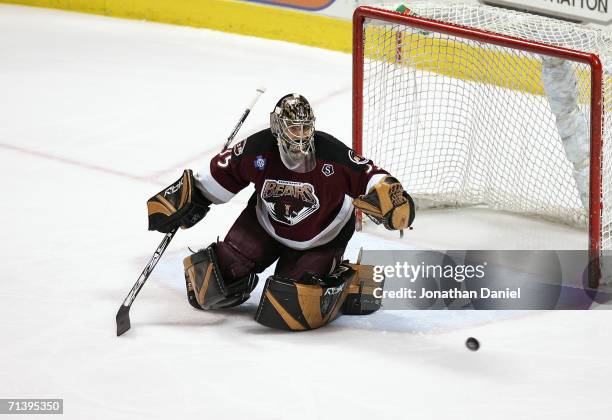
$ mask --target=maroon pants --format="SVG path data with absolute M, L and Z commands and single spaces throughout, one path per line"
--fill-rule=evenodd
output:
M 278 259 L 275 274 L 300 281 L 304 276 L 313 275 L 319 277 L 330 273 L 341 261 L 347 244 L 354 232 L 354 217 L 347 224 L 331 242 L 308 250 L 294 250 L 280 243 L 273 238 L 262 228 L 257 219 L 255 209 L 256 201 L 254 195 L 229 231 L 223 241 L 218 243 L 217 252 L 218 264 L 224 279 L 230 282 L 246 276 L 252 273 L 261 273 Z

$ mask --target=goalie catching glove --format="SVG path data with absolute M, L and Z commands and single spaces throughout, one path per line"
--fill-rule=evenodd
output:
M 193 175 L 192 170 L 185 170 L 181 178 L 173 184 L 149 199 L 147 202 L 149 226 L 148 229 L 158 231 L 163 233 L 167 233 L 179 227 L 186 229 L 191 227 L 201 220 L 207 214 L 211 203 L 194 184 Z
M 411 226 L 415 216 L 415 208 L 413 200 L 410 196 L 403 188 L 400 182 L 395 178 L 390 176 L 386 176 L 370 189 L 367 194 L 359 196 L 353 200 L 354 206 L 370 217 L 376 224 L 383 224 L 388 230 L 402 230 Z

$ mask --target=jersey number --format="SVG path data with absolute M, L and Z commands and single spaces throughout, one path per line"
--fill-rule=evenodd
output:
M 218 160 L 217 165 L 220 167 L 226 168 L 229 164 L 231 157 L 232 150 L 230 149 L 229 149 L 219 154 L 220 159 Z M 220 158 L 223 157 L 222 159 Z

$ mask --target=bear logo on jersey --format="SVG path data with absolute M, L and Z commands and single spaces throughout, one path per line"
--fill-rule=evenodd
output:
M 307 183 L 267 179 L 264 183 L 261 193 L 261 197 L 271 218 L 278 222 L 291 226 L 296 225 L 319 209 L 320 205 L 319 200 L 315 193 L 313 185 Z

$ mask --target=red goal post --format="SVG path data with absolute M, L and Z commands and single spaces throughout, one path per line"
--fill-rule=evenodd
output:
M 358 154 L 367 154 L 363 142 L 364 94 L 364 63 L 365 21 L 377 22 L 377 24 L 395 24 L 401 27 L 413 28 L 431 33 L 447 35 L 477 42 L 561 59 L 584 64 L 590 67 L 590 84 L 591 88 L 590 103 L 590 139 L 589 200 L 588 221 L 589 249 L 592 259 L 599 260 L 602 237 L 602 144 L 603 110 L 602 102 L 603 90 L 603 68 L 599 57 L 594 53 L 575 50 L 479 29 L 431 19 L 419 16 L 366 6 L 356 8 L 353 17 L 353 147 Z M 596 281 L 591 279 L 591 285 L 596 285 Z M 406 185 L 407 189 L 410 193 L 410 185 Z

